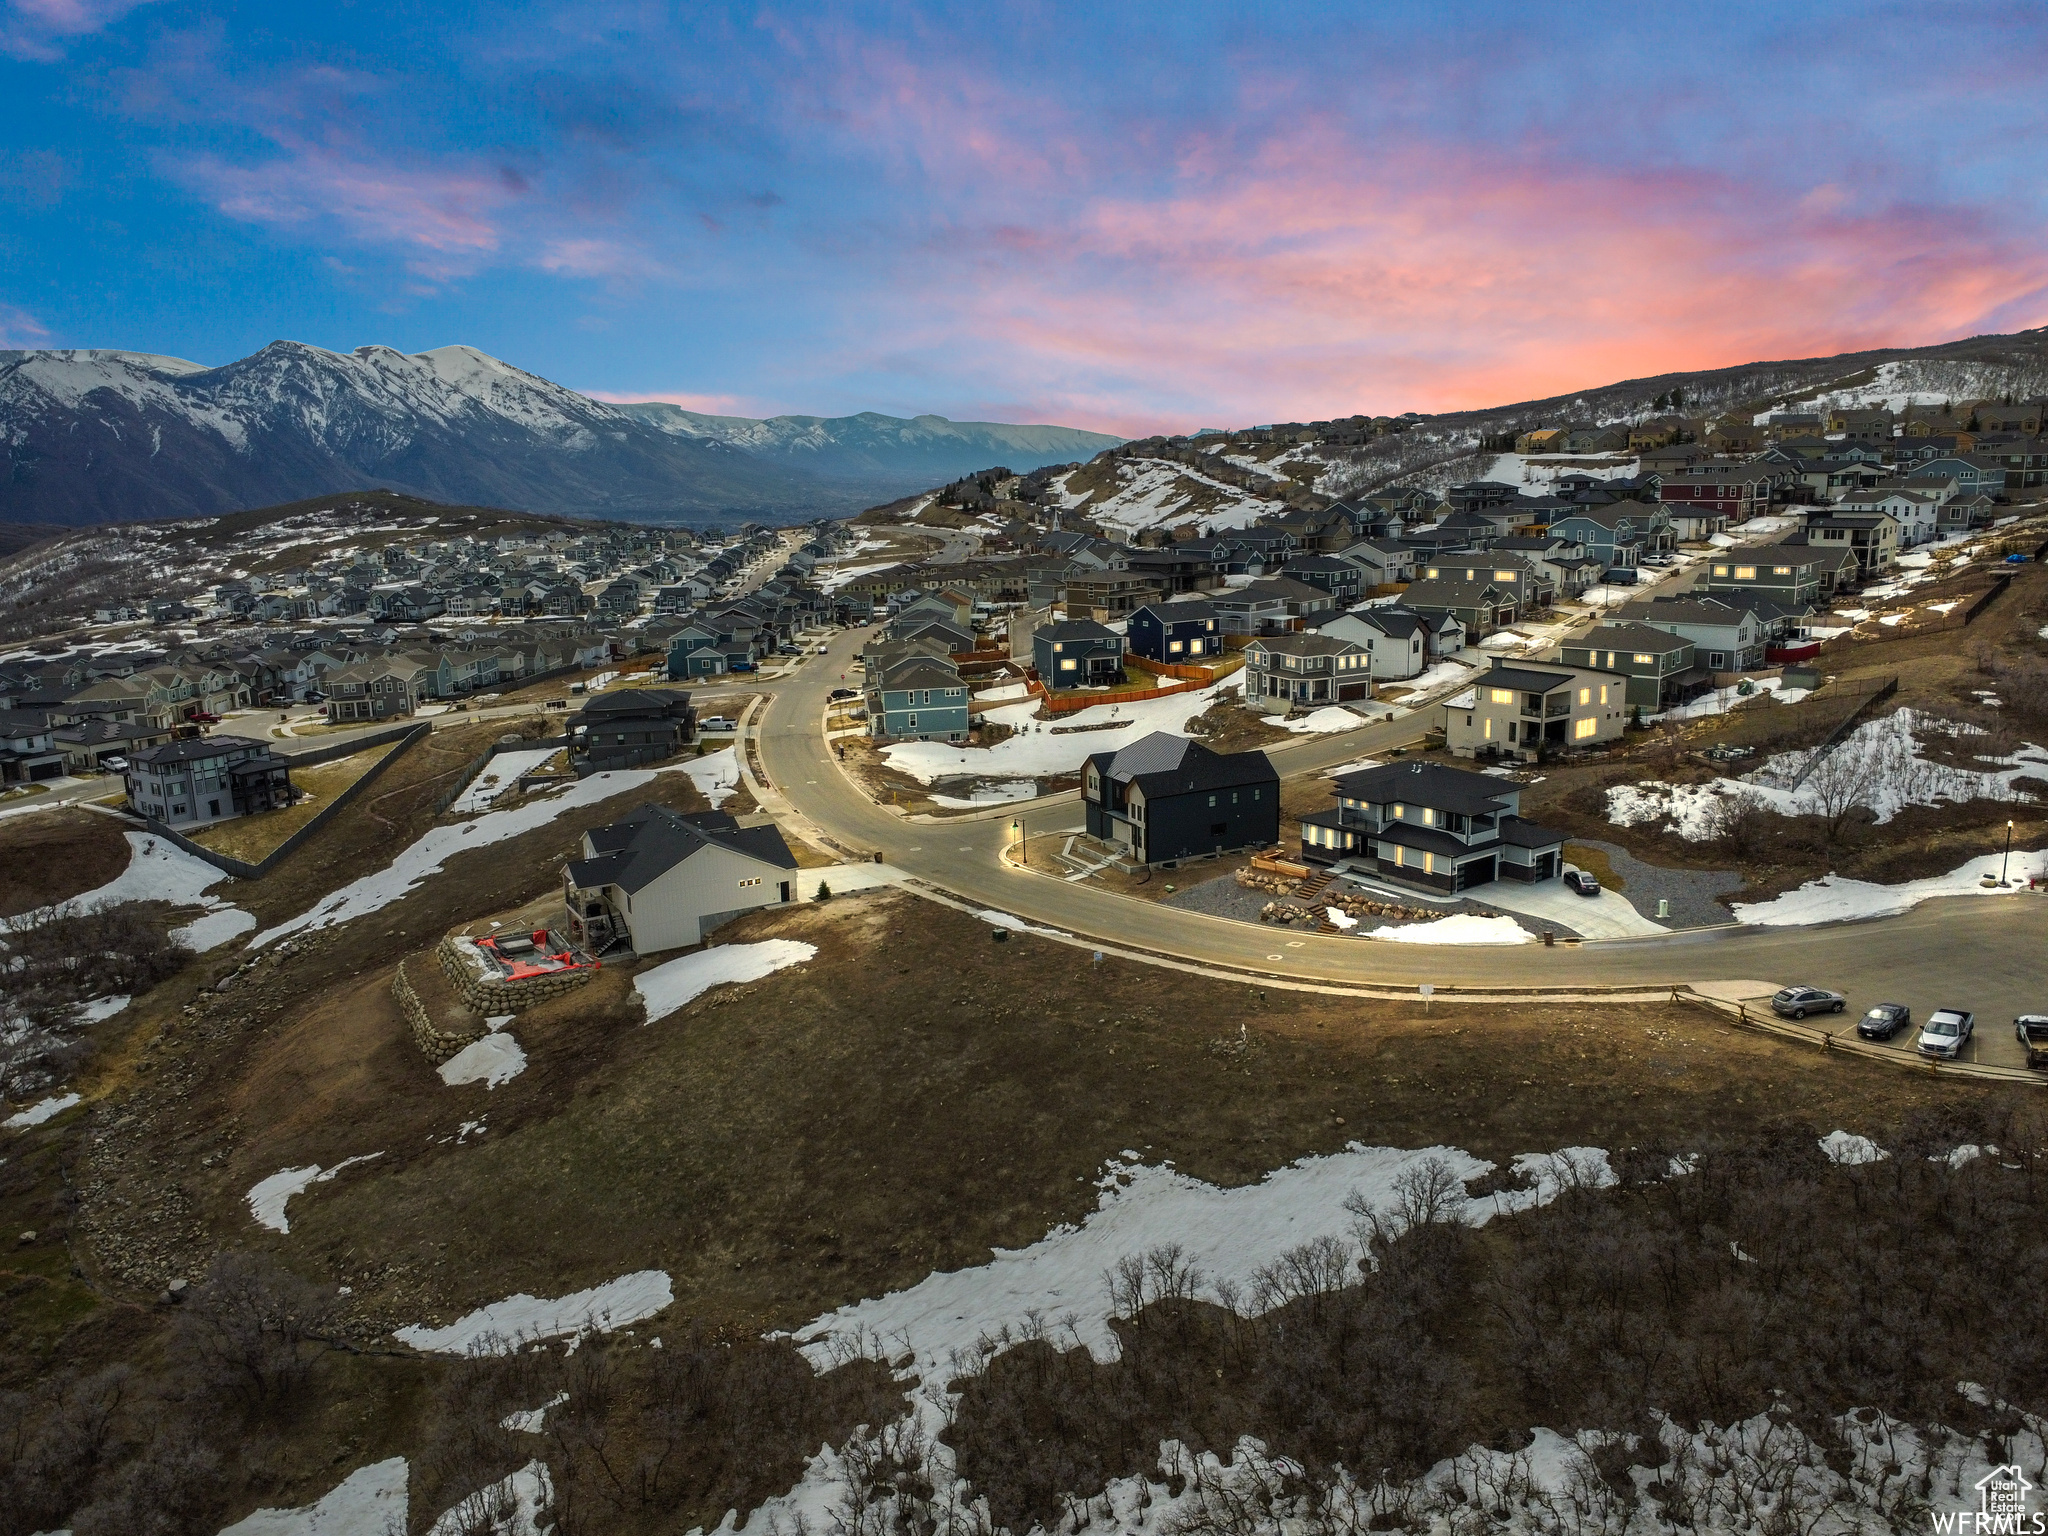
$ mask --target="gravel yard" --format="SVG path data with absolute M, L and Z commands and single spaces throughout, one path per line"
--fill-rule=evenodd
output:
M 1575 840 L 1602 852 L 1624 885 L 1619 893 L 1643 916 L 1677 929 L 1725 925 L 1734 921 L 1728 907 L 1718 898 L 1742 889 L 1747 882 L 1735 871 L 1707 871 L 1661 867 L 1646 863 L 1616 844 L 1593 840 Z M 1661 898 L 1670 901 L 1670 916 L 1659 919 L 1656 906 Z

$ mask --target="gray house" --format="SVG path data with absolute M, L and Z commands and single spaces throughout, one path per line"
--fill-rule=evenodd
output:
M 1766 636 L 1764 626 L 1755 613 L 1704 597 L 1630 603 L 1621 608 L 1621 619 L 1663 630 L 1692 642 L 1698 664 L 1711 672 L 1746 671 L 1763 665 Z
M 1561 647 L 1560 658 L 1566 665 L 1625 675 L 1627 706 L 1657 712 L 1677 702 L 1685 689 L 1707 680 L 1695 662 L 1695 643 L 1676 633 L 1639 622 L 1605 623 Z
M 1282 715 L 1295 708 L 1308 710 L 1371 697 L 1371 655 L 1361 642 L 1324 632 L 1257 637 L 1245 646 L 1244 700 L 1249 709 Z
M 1417 761 L 1353 772 L 1335 780 L 1336 806 L 1330 811 L 1305 814 L 1301 820 L 1303 858 L 1318 864 L 1353 862 L 1385 878 L 1442 893 L 1458 893 L 1502 878 L 1531 882 L 1555 878 L 1562 872 L 1561 849 L 1566 835 L 1524 820 L 1519 814 L 1520 787 L 1513 782 L 1441 764 Z
M 266 743 L 224 734 L 196 739 L 175 741 L 133 754 L 125 778 L 128 804 L 137 813 L 172 827 L 202 826 L 258 811 L 289 806 L 294 796 L 286 761 L 274 756 Z

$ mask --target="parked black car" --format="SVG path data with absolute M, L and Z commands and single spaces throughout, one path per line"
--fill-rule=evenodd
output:
M 1870 1039 L 1891 1040 L 1901 1029 L 1910 1027 L 1912 1022 L 1911 1009 L 1905 1005 L 1894 1003 L 1880 1003 L 1870 1008 L 1858 1021 L 1856 1031 L 1859 1036 Z
M 1846 1008 L 1846 998 L 1838 992 L 1814 987 L 1793 986 L 1780 991 L 1771 998 L 1771 1009 L 1778 1015 L 1802 1020 L 1810 1013 L 1829 1012 L 1840 1013 Z
M 1598 897 L 1601 893 L 1602 888 L 1597 878 L 1585 870 L 1573 869 L 1566 872 L 1563 878 L 1565 885 L 1579 895 L 1585 897 Z
M 858 697 L 858 691 L 850 688 L 836 688 L 829 691 L 828 700 L 836 701 Z

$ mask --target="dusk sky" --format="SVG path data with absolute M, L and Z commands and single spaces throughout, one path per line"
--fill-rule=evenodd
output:
M 888 411 L 1141 431 L 1502 403 L 1659 371 L 1939 340 L 2048 324 L 2048 5 L 1969 6 L 996 5 L 288 4 L 0 0 L 0 347 L 113 347 L 223 363 L 281 337 L 332 347 L 472 345 L 590 394 L 746 414 Z

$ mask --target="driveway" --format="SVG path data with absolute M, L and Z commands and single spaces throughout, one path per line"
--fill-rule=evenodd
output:
M 1566 888 L 1560 878 L 1530 884 L 1498 879 L 1474 894 L 1474 899 L 1504 910 L 1556 924 L 1589 939 L 1612 939 L 1667 934 L 1672 930 L 1642 916 L 1619 892 L 1603 889 L 1597 898 L 1584 897 Z

